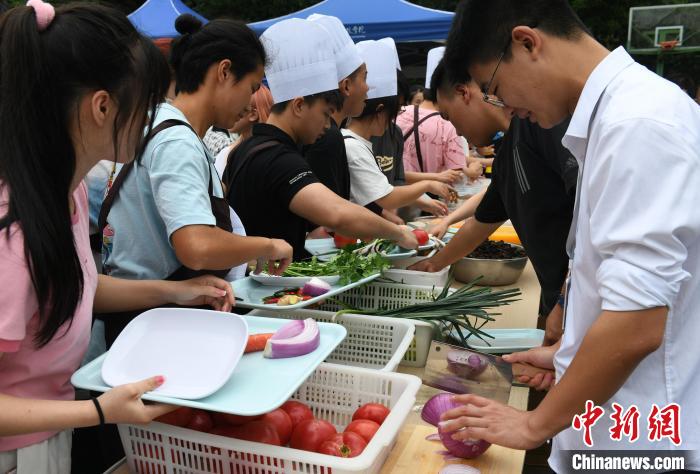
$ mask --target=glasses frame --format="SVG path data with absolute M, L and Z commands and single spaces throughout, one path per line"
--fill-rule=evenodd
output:
M 497 107 L 501 108 L 505 108 L 506 104 L 499 98 L 490 96 L 488 92 L 491 88 L 493 82 L 500 65 L 507 51 L 511 44 L 512 38 L 510 36 L 504 48 L 499 57 L 495 68 L 491 77 L 489 81 L 482 92 L 484 102 Z

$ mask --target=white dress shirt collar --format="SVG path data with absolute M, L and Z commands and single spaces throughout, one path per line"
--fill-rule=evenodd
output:
M 570 140 L 569 138 L 588 140 L 589 127 L 595 107 L 606 88 L 619 73 L 634 63 L 633 58 L 620 46 L 612 52 L 596 66 L 588 78 L 581 93 L 568 128 L 563 140 L 563 144 L 571 149 L 568 145 L 573 145 L 575 157 L 582 161 L 584 156 L 576 156 L 578 147 L 573 144 L 579 140 Z

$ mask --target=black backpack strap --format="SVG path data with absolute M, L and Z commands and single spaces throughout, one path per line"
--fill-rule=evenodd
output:
M 414 137 L 416 148 L 416 153 L 418 161 L 420 171 L 423 172 L 424 168 L 422 153 L 420 147 L 419 130 L 419 126 L 428 119 L 437 115 L 439 115 L 439 112 L 433 112 L 427 115 L 419 120 L 419 107 L 416 105 L 414 105 L 414 124 L 412 128 L 407 132 L 403 136 L 405 142 L 412 134 Z
M 107 219 L 110 211 L 122 185 L 134 167 L 136 158 L 123 166 L 106 195 L 101 207 L 98 220 L 97 234 L 101 240 L 103 231 L 107 224 Z M 144 151 L 147 145 L 153 137 L 162 131 L 172 127 L 182 125 L 187 127 L 198 136 L 192 127 L 187 122 L 175 119 L 169 119 L 162 122 L 151 130 L 149 134 L 145 137 L 141 150 Z M 212 186 L 211 179 L 211 169 L 210 172 L 210 195 Z

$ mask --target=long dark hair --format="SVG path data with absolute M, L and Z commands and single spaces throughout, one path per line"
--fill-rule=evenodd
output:
M 30 7 L 17 7 L 0 17 L 0 184 L 8 196 L 7 214 L 0 219 L 0 229 L 6 228 L 6 239 L 10 234 L 10 224 L 17 223 L 23 232 L 25 256 L 38 302 L 39 326 L 35 341 L 38 347 L 45 346 L 65 323 L 71 323 L 83 292 L 83 273 L 74 242 L 68 198 L 76 169 L 76 155 L 70 133 L 70 125 L 78 119 L 79 101 L 87 92 L 105 89 L 118 105 L 113 131 L 115 159 L 119 152 L 120 136 L 136 127 L 151 126 L 156 106 L 162 99 L 169 83 L 166 62 L 152 42 L 139 35 L 124 15 L 114 9 L 97 5 L 74 4 L 57 8 L 55 18 L 45 31 L 38 32 L 35 10 Z
M 199 19 L 189 14 L 181 14 L 175 22 L 176 29 L 181 35 L 172 42 L 170 61 L 174 71 L 176 83 L 176 92 L 193 93 L 200 87 L 210 66 L 225 59 L 229 59 L 232 63 L 231 70 L 237 81 L 266 63 L 266 55 L 263 45 L 253 31 L 242 22 L 229 19 L 216 19 L 204 25 Z

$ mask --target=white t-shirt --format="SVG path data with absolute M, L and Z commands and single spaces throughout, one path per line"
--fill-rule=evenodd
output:
M 391 193 L 394 188 L 389 182 L 377 163 L 372 148 L 372 143 L 348 129 L 342 129 L 341 133 L 345 137 L 345 145 L 350 178 L 350 200 L 361 206 L 365 206 Z

